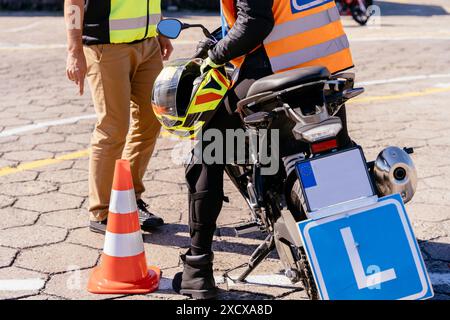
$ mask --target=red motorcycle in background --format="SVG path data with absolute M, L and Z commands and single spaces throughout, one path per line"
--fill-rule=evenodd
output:
M 369 9 L 373 4 L 373 0 L 336 0 L 336 4 L 339 10 L 341 15 L 351 15 L 355 21 L 361 25 L 365 25 L 369 19 L 372 14 Z

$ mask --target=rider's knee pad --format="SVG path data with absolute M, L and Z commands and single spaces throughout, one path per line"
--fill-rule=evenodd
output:
M 191 234 L 196 231 L 208 231 L 215 230 L 216 226 L 216 222 L 220 212 L 222 208 L 223 202 L 224 197 L 223 192 L 218 192 L 202 191 L 204 192 L 193 193 L 189 195 L 189 223 Z

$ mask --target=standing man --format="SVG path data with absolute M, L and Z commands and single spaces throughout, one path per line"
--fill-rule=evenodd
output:
M 101 1 L 83 0 L 65 0 L 65 17 L 67 28 L 68 50 L 66 76 L 78 86 L 80 95 L 84 92 L 84 78 L 87 77 L 92 94 L 97 120 L 91 142 L 91 151 L 89 165 L 89 196 L 90 230 L 97 233 L 105 233 L 115 161 L 121 158 L 130 160 L 133 179 L 139 213 L 141 228 L 146 230 L 163 225 L 163 220 L 147 210 L 148 205 L 140 198 L 145 188 L 142 180 L 160 131 L 160 125 L 156 119 L 151 106 L 151 95 L 154 81 L 163 67 L 162 59 L 167 60 L 173 51 L 173 47 L 168 39 L 157 35 L 156 26 L 161 18 L 161 0 L 105 0 Z

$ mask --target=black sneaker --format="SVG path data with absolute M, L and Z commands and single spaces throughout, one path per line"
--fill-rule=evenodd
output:
M 142 199 L 138 199 L 137 202 L 138 211 L 139 215 L 139 220 L 141 225 L 141 229 L 145 231 L 152 229 L 157 228 L 165 224 L 163 219 L 148 211 L 148 204 L 145 203 Z
M 106 233 L 107 222 L 106 218 L 104 221 L 90 221 L 90 225 L 89 227 L 91 232 L 92 232 L 105 235 L 104 234 Z

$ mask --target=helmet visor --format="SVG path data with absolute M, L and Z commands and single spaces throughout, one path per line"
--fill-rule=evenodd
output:
M 154 111 L 166 127 L 175 127 L 181 124 L 182 118 L 186 116 L 186 112 L 191 99 L 194 79 L 199 75 L 199 62 L 191 60 L 180 59 L 167 64 L 158 77 L 154 85 L 152 103 Z

